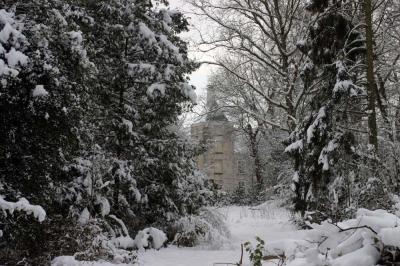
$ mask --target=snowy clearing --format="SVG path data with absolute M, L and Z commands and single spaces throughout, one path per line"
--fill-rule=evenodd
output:
M 296 231 L 295 227 L 289 222 L 290 214 L 287 210 L 276 206 L 276 202 L 271 202 L 255 207 L 244 207 L 234 206 L 219 208 L 215 209 L 225 217 L 225 220 L 231 232 L 231 237 L 230 242 L 224 247 L 219 250 L 215 250 L 207 249 L 207 247 L 181 248 L 173 246 L 158 251 L 154 250 L 148 250 L 139 254 L 139 266 L 199 266 L 230 265 L 228 263 L 238 263 L 241 255 L 241 245 L 247 241 L 255 242 L 255 237 L 259 236 L 267 242 L 285 239 L 300 239 L 306 234 L 302 231 Z M 244 252 L 243 259 L 244 264 L 249 265 L 248 253 Z M 273 261 L 262 265 L 276 265 Z M 216 264 L 218 263 L 226 263 L 224 264 Z

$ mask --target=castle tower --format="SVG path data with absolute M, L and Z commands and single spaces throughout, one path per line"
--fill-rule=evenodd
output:
M 205 172 L 209 178 L 226 191 L 230 191 L 234 189 L 238 186 L 238 181 L 236 172 L 237 166 L 234 149 L 234 128 L 232 123 L 227 118 L 223 112 L 219 110 L 217 102 L 212 92 L 209 90 L 207 94 L 207 105 L 208 113 L 206 117 L 206 121 L 194 124 L 191 127 L 191 137 L 195 140 L 206 143 L 208 148 L 206 152 L 198 157 L 196 161 L 199 168 Z

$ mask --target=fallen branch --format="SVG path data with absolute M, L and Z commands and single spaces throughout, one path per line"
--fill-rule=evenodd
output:
M 329 223 L 335 226 L 339 229 L 339 232 L 343 232 L 351 230 L 355 230 L 364 228 L 368 229 L 373 232 L 373 233 L 377 235 L 378 233 L 373 229 L 369 226 L 367 225 L 352 227 L 351 227 L 344 229 L 340 227 L 336 224 L 332 223 Z
M 267 255 L 269 256 L 264 256 L 263 259 L 265 261 L 273 260 L 277 259 L 282 260 L 286 259 L 286 256 L 284 255 Z
M 375 230 L 373 230 L 370 226 L 364 225 L 365 226 L 353 227 L 348 228 L 344 229 L 341 229 L 340 233 L 341 232 L 342 232 L 350 230 L 354 230 L 364 228 L 371 230 L 373 233 L 378 234 Z

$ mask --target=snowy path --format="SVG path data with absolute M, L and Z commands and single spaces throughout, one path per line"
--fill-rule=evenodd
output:
M 168 248 L 157 251 L 153 250 L 149 250 L 139 255 L 140 266 L 212 266 L 216 263 L 238 263 L 241 253 L 240 248 L 241 244 L 247 241 L 253 241 L 257 235 L 267 242 L 275 240 L 286 239 L 300 239 L 304 233 L 295 229 L 289 222 L 290 214 L 285 209 L 277 207 L 272 203 L 268 204 L 264 204 L 255 208 L 231 206 L 218 209 L 219 212 L 224 215 L 227 224 L 232 233 L 231 240 L 231 248 L 227 248 L 220 250 L 211 250 L 195 248 L 179 248 L 175 246 L 171 246 Z M 244 257 L 245 263 L 248 263 L 248 259 L 245 253 Z M 273 263 L 267 263 L 264 265 L 277 265 Z

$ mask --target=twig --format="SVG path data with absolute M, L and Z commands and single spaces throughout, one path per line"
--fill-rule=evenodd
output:
M 285 255 L 276 255 L 278 256 L 271 255 L 267 255 L 269 256 L 264 256 L 263 259 L 265 261 L 273 260 L 277 259 L 281 260 L 286 258 Z
M 342 230 L 339 232 L 343 232 L 345 231 L 357 229 L 366 228 L 372 231 L 373 233 L 378 234 L 375 230 L 373 230 L 370 226 L 364 225 L 365 226 L 356 227 L 352 227 L 344 229 L 340 229 Z
M 365 225 L 361 226 L 351 227 L 344 229 L 340 227 L 336 224 L 332 223 L 329 223 L 337 227 L 340 231 L 341 232 L 343 232 L 351 230 L 355 230 L 359 229 L 364 228 L 371 230 L 373 233 L 378 234 L 378 233 L 369 226 Z
M 241 244 L 241 255 L 239 263 L 240 266 L 243 264 L 243 244 Z

